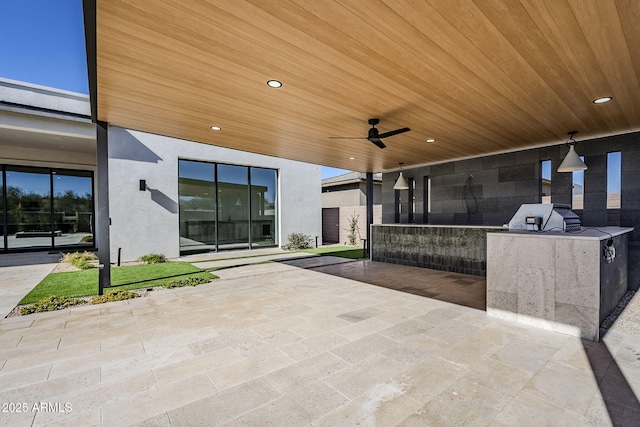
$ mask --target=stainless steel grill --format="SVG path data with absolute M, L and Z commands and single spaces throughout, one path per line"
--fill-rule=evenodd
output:
M 559 204 L 522 204 L 509 223 L 509 230 L 549 231 L 578 231 L 582 228 L 580 219 L 571 209 L 569 205 Z

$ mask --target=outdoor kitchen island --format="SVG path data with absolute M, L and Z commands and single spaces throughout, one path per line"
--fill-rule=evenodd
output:
M 433 225 L 427 224 L 372 224 L 371 229 L 371 260 L 376 261 L 427 268 L 486 277 L 486 239 L 487 233 L 492 232 L 506 231 L 503 227 L 479 226 Z
M 487 314 L 592 340 L 599 341 L 599 327 L 603 320 L 615 307 L 627 290 L 628 259 L 627 255 L 628 237 L 633 228 L 609 227 L 583 228 L 577 232 L 554 231 L 550 232 L 514 231 L 487 234 Z

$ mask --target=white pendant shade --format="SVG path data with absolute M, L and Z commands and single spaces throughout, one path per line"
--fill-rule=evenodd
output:
M 569 145 L 569 151 L 565 158 L 557 170 L 559 172 L 570 172 L 582 170 L 586 170 L 587 168 L 586 164 L 582 161 L 576 152 L 574 145 Z
M 401 171 L 397 180 L 393 188 L 396 190 L 405 190 L 409 189 L 408 183 L 407 182 L 403 176 L 402 171 Z

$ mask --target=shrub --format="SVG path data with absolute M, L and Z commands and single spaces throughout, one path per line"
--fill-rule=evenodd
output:
M 107 291 L 104 295 L 91 297 L 91 304 L 100 304 L 108 302 L 119 301 L 140 297 L 137 293 L 126 290 L 113 290 L 111 291 Z
M 87 269 L 95 267 L 88 261 L 96 260 L 97 256 L 90 252 L 86 251 L 82 253 L 77 252 L 64 254 L 64 255 L 61 261 L 69 263 L 80 269 Z
M 353 246 L 357 246 L 357 238 L 359 235 L 359 229 L 358 225 L 359 215 L 354 212 L 349 220 L 349 225 L 347 229 L 349 233 L 347 237 L 349 245 Z
M 73 306 L 86 304 L 84 300 L 73 298 L 50 296 L 39 301 L 21 308 L 19 313 L 22 315 L 26 315 L 34 313 L 54 311 Z
M 311 248 L 311 242 L 312 240 L 310 236 L 299 233 L 291 233 L 288 237 L 288 243 L 283 246 L 282 249 L 291 251 Z
M 181 279 L 171 281 L 162 285 L 166 288 L 169 289 L 188 286 L 196 286 L 201 284 L 208 283 L 210 279 L 199 277 L 193 277 L 189 278 Z
M 144 255 L 139 258 L 139 260 L 144 262 L 148 264 L 162 263 L 166 262 L 166 257 L 162 254 L 152 254 L 154 253 L 150 254 Z
M 93 235 L 83 236 L 80 242 L 83 243 L 93 243 Z

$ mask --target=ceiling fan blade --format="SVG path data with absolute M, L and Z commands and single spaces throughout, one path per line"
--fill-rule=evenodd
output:
M 382 142 L 380 138 L 368 138 L 368 140 L 377 146 L 382 149 L 386 148 L 386 145 Z
M 365 137 L 327 137 L 330 139 L 368 139 Z
M 399 134 L 410 131 L 411 129 L 406 127 L 404 128 L 403 128 L 379 134 L 378 138 L 385 138 Z

